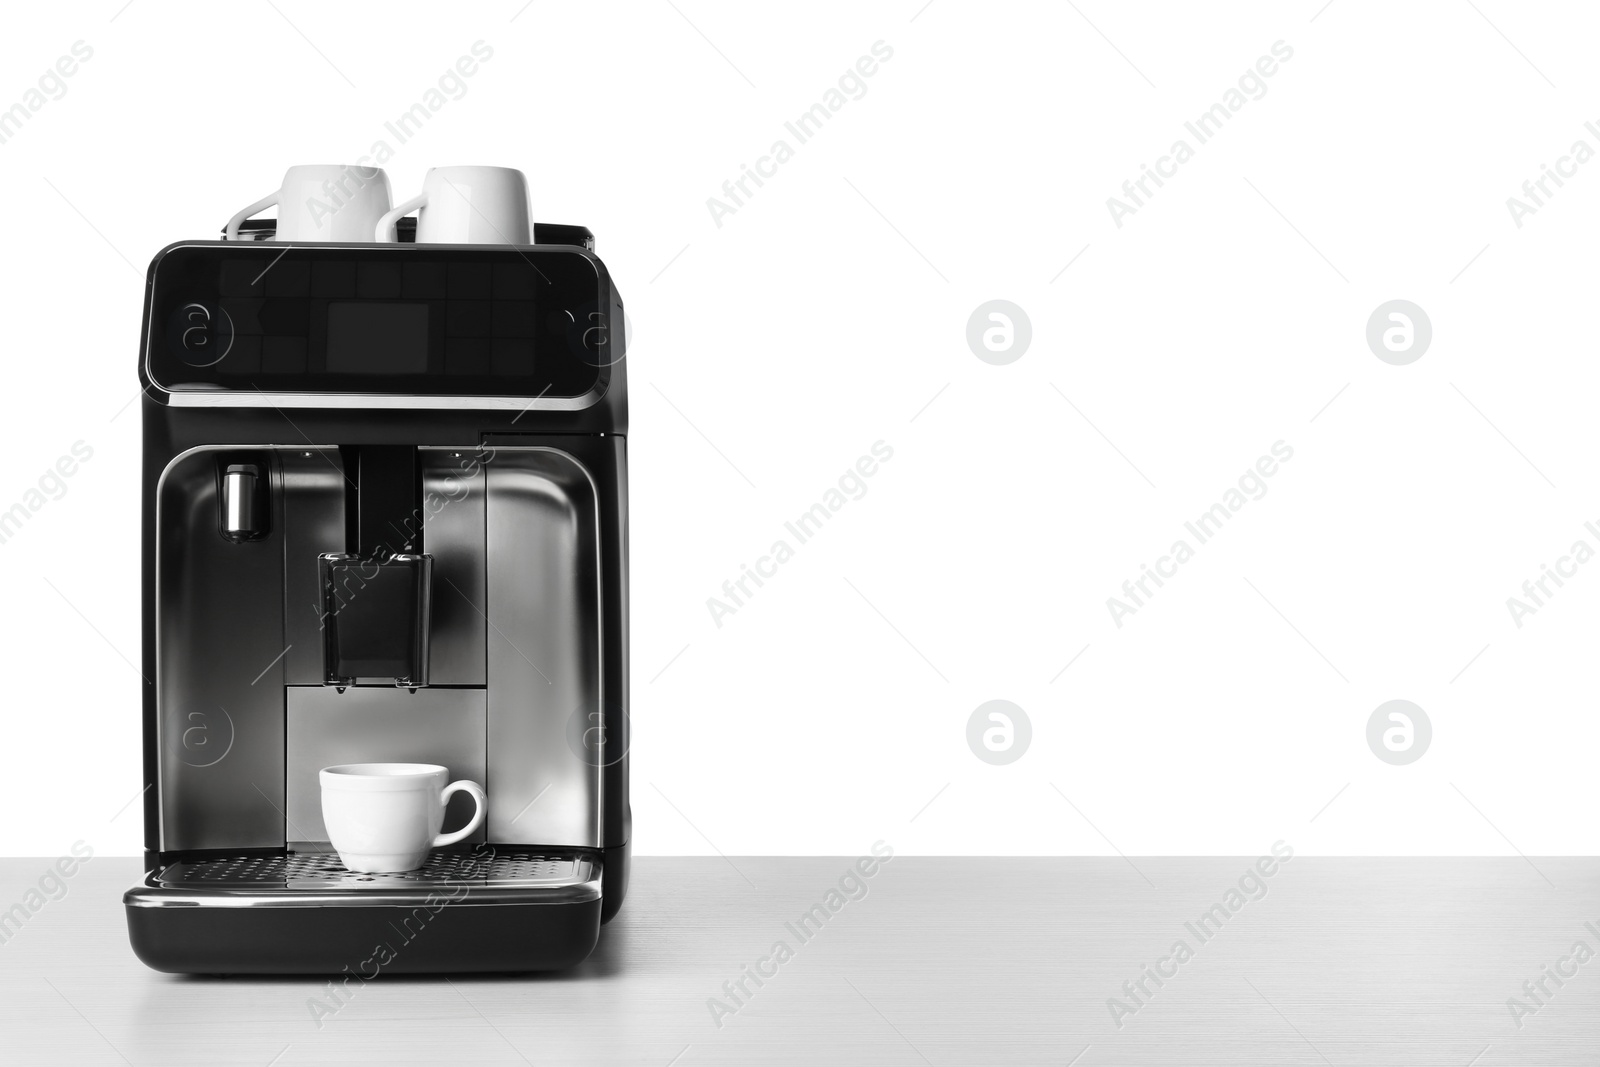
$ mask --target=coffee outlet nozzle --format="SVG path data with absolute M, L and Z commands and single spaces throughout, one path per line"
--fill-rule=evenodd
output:
M 360 684 L 389 684 L 413 689 L 428 686 L 433 559 L 425 554 L 398 554 L 382 556 L 324 554 L 319 559 L 323 595 L 322 606 L 324 645 L 325 684 L 342 687 Z

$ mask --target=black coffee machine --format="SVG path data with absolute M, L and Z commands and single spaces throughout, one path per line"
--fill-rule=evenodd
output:
M 143 963 L 165 972 L 349 974 L 549 970 L 581 962 L 624 899 L 629 863 L 626 402 L 623 304 L 584 227 L 537 225 L 529 246 L 416 244 L 404 219 L 398 244 L 274 244 L 271 221 L 248 224 L 237 241 L 188 241 L 164 248 L 149 266 L 141 349 L 145 880 L 125 896 L 131 944 Z M 486 785 L 489 815 L 471 840 L 434 852 L 420 871 L 358 875 L 342 868 L 322 822 L 317 771 L 334 763 L 431 762 Z M 457 796 L 444 827 L 465 825 L 471 804 Z

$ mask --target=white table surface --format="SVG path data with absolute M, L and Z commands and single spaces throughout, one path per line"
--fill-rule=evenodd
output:
M 1294 859 L 1204 945 L 1184 929 L 1241 877 L 1250 859 L 939 859 L 896 857 L 804 945 L 784 927 L 838 882 L 848 858 L 639 858 L 626 904 L 588 963 L 561 977 L 386 978 L 363 986 L 319 1028 L 307 1004 L 323 987 L 312 979 L 188 978 L 151 973 L 129 951 L 120 894 L 141 877 L 135 859 L 95 858 L 0 951 L 0 1064 L 248 1065 L 381 1064 L 896 1064 L 1429 1065 L 1435 1067 L 1600 1063 L 1600 956 L 1586 964 L 1518 1027 L 1506 1003 L 1581 940 L 1599 953 L 1600 861 L 1579 859 L 1375 860 Z M 1106 1004 L 1181 937 L 1195 953 L 1119 1030 Z M 736 1013 L 715 1024 L 707 1002 L 781 939 L 796 951 Z M 47 869 L 47 859 L 0 860 L 0 910 L 19 900 Z

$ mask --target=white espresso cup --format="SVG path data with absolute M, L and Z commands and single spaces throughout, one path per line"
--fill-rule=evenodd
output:
M 532 243 L 528 184 L 522 172 L 511 168 L 480 166 L 436 167 L 426 172 L 423 193 L 394 207 L 378 220 L 372 239 L 381 242 L 395 242 L 397 220 L 413 211 L 418 211 L 416 238 L 417 243 L 439 243 L 524 245 Z
M 330 840 L 347 870 L 368 873 L 396 873 L 422 868 L 431 849 L 458 842 L 476 831 L 486 818 L 486 796 L 481 786 L 469 780 L 448 781 L 448 768 L 439 765 L 404 763 L 370 763 L 333 766 L 320 770 L 323 818 Z M 471 794 L 476 802 L 475 813 L 466 827 L 449 834 L 440 834 L 447 801 L 458 790 Z
M 241 222 L 275 204 L 279 208 L 274 240 L 281 242 L 370 242 L 378 220 L 390 210 L 391 194 L 388 175 L 380 168 L 351 165 L 308 165 L 289 167 L 279 189 L 238 212 L 227 222 L 226 239 L 236 240 Z

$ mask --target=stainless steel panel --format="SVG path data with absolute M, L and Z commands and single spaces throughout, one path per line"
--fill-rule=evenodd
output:
M 486 706 L 484 690 L 427 688 L 415 690 L 371 687 L 339 689 L 318 685 L 287 688 L 286 807 L 278 825 L 293 848 L 327 844 L 327 834 L 322 818 L 319 770 L 330 765 L 364 762 L 417 762 L 448 766 L 452 779 L 468 778 L 486 785 L 493 804 L 493 785 L 486 775 Z M 471 811 L 471 798 L 458 795 L 447 812 L 445 827 L 462 826 Z M 483 841 L 482 828 L 466 840 Z
M 156 673 L 161 849 L 278 847 L 283 845 L 283 548 L 278 486 L 273 485 L 274 517 L 267 537 L 235 544 L 220 533 L 218 448 L 208 446 L 180 454 L 165 470 L 157 487 L 156 546 Z M 259 451 L 266 468 L 269 449 Z
M 423 488 L 424 549 L 434 559 L 432 609 L 430 680 L 431 685 L 485 685 L 486 676 L 486 620 L 482 607 L 485 602 L 485 479 L 482 457 L 477 448 L 424 448 L 419 449 Z
M 486 467 L 487 591 L 483 608 L 488 620 L 489 841 L 596 847 L 601 843 L 601 765 L 605 759 L 585 759 L 583 747 L 570 743 L 569 732 L 602 707 L 601 638 L 598 501 L 590 475 L 573 457 L 556 449 L 499 447 Z
M 285 634 L 284 683 L 291 685 L 320 684 L 323 680 L 323 639 L 318 558 L 321 553 L 341 552 L 346 548 L 345 513 L 345 475 L 337 446 L 278 449 L 282 473 L 283 548 L 285 575 Z

